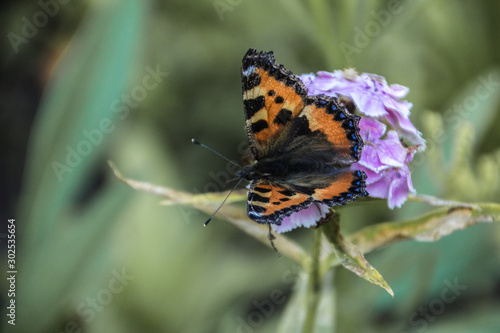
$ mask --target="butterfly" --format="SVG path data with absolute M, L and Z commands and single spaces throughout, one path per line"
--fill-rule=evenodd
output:
M 283 218 L 314 204 L 343 205 L 359 197 L 367 196 L 364 171 L 358 170 L 349 170 L 351 165 L 359 160 L 363 146 L 363 141 L 359 133 L 359 117 L 350 113 L 337 98 L 323 95 L 310 96 L 301 80 L 283 66 L 275 62 L 273 52 L 265 52 L 249 49 L 243 58 L 241 70 L 244 110 L 249 147 L 255 163 L 245 167 L 237 173 L 238 177 L 250 181 L 248 193 L 247 214 L 255 222 L 280 225 Z

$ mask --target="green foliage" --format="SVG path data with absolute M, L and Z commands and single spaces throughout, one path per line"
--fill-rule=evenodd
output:
M 25 195 L 19 209 L 23 223 L 19 230 L 24 246 L 20 252 L 21 270 L 17 300 L 23 306 L 19 312 L 17 326 L 20 331 L 48 331 L 65 327 L 64 321 L 78 323 L 80 319 L 75 317 L 74 297 L 82 292 L 87 293 L 98 284 L 102 283 L 101 277 L 96 279 L 95 271 L 110 265 L 106 246 L 112 233 L 110 229 L 116 223 L 121 212 L 117 209 L 130 194 L 120 191 L 116 185 L 111 185 L 81 211 L 76 203 L 106 147 L 102 131 L 100 140 L 96 134 L 93 141 L 85 137 L 85 131 L 95 131 L 101 121 L 114 119 L 112 104 L 124 89 L 136 57 L 135 50 L 141 29 L 145 6 L 132 2 L 125 2 L 118 8 L 108 5 L 100 9 L 89 12 L 88 21 L 83 24 L 75 36 L 59 65 L 40 108 L 33 132 L 25 178 Z M 85 139 L 89 143 L 83 151 L 90 153 L 71 157 L 68 164 L 69 150 L 80 151 L 80 145 Z

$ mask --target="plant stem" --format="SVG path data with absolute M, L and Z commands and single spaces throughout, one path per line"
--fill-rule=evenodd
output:
M 306 312 L 306 316 L 302 332 L 307 333 L 313 332 L 316 317 L 317 309 L 320 299 L 321 284 L 322 284 L 319 270 L 320 266 L 321 243 L 322 231 L 319 229 L 315 229 L 313 233 L 313 238 L 311 260 L 308 270 L 308 287 L 306 299 L 307 301 Z

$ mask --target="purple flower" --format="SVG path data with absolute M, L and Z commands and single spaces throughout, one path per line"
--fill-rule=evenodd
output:
M 318 72 L 316 76 L 313 74 L 306 74 L 299 77 L 307 87 L 309 94 L 323 94 L 331 96 L 343 95 L 351 98 L 361 112 L 367 116 L 387 121 L 401 135 L 409 140 L 413 145 L 417 145 L 420 150 L 425 149 L 425 141 L 421 136 L 421 134 L 410 121 L 409 117 L 412 104 L 407 101 L 400 99 L 406 96 L 409 90 L 408 88 L 397 84 L 388 85 L 384 77 L 373 74 L 364 73 L 359 75 L 352 69 L 348 69 L 344 71 L 337 70 L 332 73 L 326 72 Z
M 280 233 L 288 232 L 298 227 L 304 227 L 308 228 L 316 225 L 317 221 L 318 221 L 322 218 L 324 218 L 329 211 L 329 207 L 327 205 L 319 203 L 315 203 L 308 207 L 292 214 L 292 215 L 286 217 L 282 220 L 281 225 L 277 225 L 273 224 L 271 226 L 275 232 Z
M 393 130 L 386 132 L 387 127 L 376 119 L 363 117 L 360 121 L 360 133 L 365 144 L 363 150 L 360 160 L 350 167 L 354 170 L 363 170 L 367 175 L 366 184 L 368 193 L 373 197 L 387 198 L 389 208 L 400 207 L 406 200 L 409 193 L 415 193 L 411 179 L 411 175 L 408 165 L 417 149 L 415 148 L 406 148 L 402 145 L 397 132 Z M 387 135 L 382 140 L 385 133 Z

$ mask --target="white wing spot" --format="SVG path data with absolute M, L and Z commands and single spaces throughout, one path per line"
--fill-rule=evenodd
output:
M 250 66 L 245 70 L 241 73 L 245 76 L 249 76 L 254 72 L 255 68 L 255 67 L 256 66 L 252 65 Z

